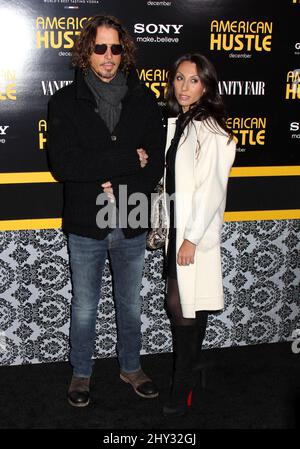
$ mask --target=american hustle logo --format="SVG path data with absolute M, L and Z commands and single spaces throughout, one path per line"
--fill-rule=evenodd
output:
M 36 17 L 36 48 L 51 48 L 58 49 L 62 48 L 69 49 L 73 47 L 76 36 L 80 34 L 82 28 L 85 22 L 89 18 L 85 17 L 81 18 L 77 17 L 45 17 Z
M 157 100 L 164 100 L 166 95 L 168 80 L 168 72 L 166 69 L 152 68 L 149 69 L 143 68 L 137 70 L 138 74 L 140 80 L 144 82 L 147 87 L 155 94 Z
M 234 117 L 232 118 L 228 118 L 226 123 L 229 128 L 232 131 L 234 138 L 239 146 L 256 146 L 260 147 L 264 146 L 265 142 L 266 131 L 267 125 L 267 121 L 266 117 Z
M 0 101 L 5 101 L 10 100 L 14 101 L 17 99 L 16 80 L 16 75 L 15 71 L 9 70 L 0 70 Z
M 271 50 L 272 42 L 273 22 L 257 21 L 237 21 L 212 20 L 210 28 L 211 33 L 210 40 L 210 50 L 215 51 L 252 52 L 270 52 Z
M 287 72 L 286 83 L 285 99 L 290 100 L 299 100 L 300 98 L 300 69 L 296 69 L 292 71 Z

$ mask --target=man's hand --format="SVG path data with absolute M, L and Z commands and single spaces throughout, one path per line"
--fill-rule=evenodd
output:
M 196 245 L 191 242 L 187 240 L 184 240 L 180 248 L 179 249 L 177 257 L 177 261 L 178 265 L 184 266 L 188 266 L 190 264 L 194 264 L 194 257 L 196 249 Z
M 144 168 L 146 165 L 148 161 L 148 155 L 144 149 L 143 148 L 139 148 L 138 150 L 137 148 L 137 154 L 138 152 L 141 168 Z
M 113 190 L 112 185 L 110 181 L 107 181 L 101 185 L 103 189 L 103 190 L 108 196 L 111 203 L 113 203 L 115 202 L 115 198 L 113 194 Z M 138 148 L 137 151 L 139 157 L 141 168 L 144 168 L 148 162 L 148 155 L 144 149 L 142 148 Z
M 110 202 L 113 203 L 115 202 L 115 198 L 113 194 L 113 190 L 112 185 L 110 181 L 107 181 L 101 185 L 103 189 L 103 190 L 108 196 Z

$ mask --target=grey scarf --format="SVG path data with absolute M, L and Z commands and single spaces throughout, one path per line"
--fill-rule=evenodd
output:
M 97 105 L 99 115 L 104 121 L 111 132 L 113 131 L 119 120 L 121 112 L 122 106 L 121 100 L 123 99 L 127 92 L 128 88 L 126 84 L 126 79 L 122 72 L 118 71 L 115 77 L 109 82 L 103 82 L 90 68 L 85 77 L 86 82 L 94 94 Z

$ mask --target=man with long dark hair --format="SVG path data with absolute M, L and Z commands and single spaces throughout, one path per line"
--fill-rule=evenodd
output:
M 116 18 L 109 16 L 96 16 L 87 21 L 74 47 L 73 64 L 76 68 L 75 82 L 55 93 L 49 104 L 49 160 L 51 169 L 58 180 L 64 182 L 65 189 L 64 200 L 63 227 L 68 236 L 73 291 L 70 336 L 71 351 L 70 360 L 73 367 L 73 375 L 68 392 L 68 400 L 71 405 L 81 407 L 88 405 L 90 398 L 90 379 L 92 372 L 92 358 L 94 347 L 97 310 L 100 296 L 102 274 L 108 251 L 110 256 L 113 274 L 118 338 L 117 351 L 120 368 L 120 378 L 133 386 L 135 392 L 146 399 L 158 396 L 157 389 L 151 380 L 142 370 L 140 364 L 141 334 L 141 303 L 140 292 L 144 262 L 146 233 L 145 226 L 131 226 L 126 221 L 126 228 L 117 219 L 116 226 L 108 226 L 95 218 L 102 206 L 97 206 L 96 199 L 100 193 L 107 192 L 109 200 L 115 204 L 117 210 L 122 208 L 123 195 L 119 197 L 119 186 L 126 186 L 127 195 L 138 192 L 150 195 L 163 173 L 164 132 L 160 112 L 152 93 L 140 83 L 134 68 L 134 43 L 126 30 Z M 129 205 L 126 214 L 130 213 Z

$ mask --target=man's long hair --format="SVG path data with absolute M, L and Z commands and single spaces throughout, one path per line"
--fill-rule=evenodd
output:
M 202 120 L 209 119 L 210 123 L 212 118 L 224 131 L 230 135 L 231 133 L 226 124 L 226 113 L 224 105 L 218 89 L 218 82 L 216 70 L 212 63 L 203 55 L 196 53 L 186 53 L 177 59 L 170 70 L 167 97 L 167 109 L 170 116 L 177 116 L 183 111 L 175 96 L 174 85 L 175 78 L 179 65 L 183 62 L 188 61 L 196 64 L 197 73 L 205 89 L 203 94 L 199 101 L 192 106 L 186 116 L 183 124 L 183 128 L 193 120 Z
M 128 72 L 135 64 L 135 56 L 134 56 L 136 48 L 132 39 L 128 32 L 123 26 L 118 19 L 112 16 L 108 16 L 96 15 L 86 21 L 85 25 L 82 30 L 73 47 L 72 62 L 73 66 L 80 68 L 85 74 L 90 66 L 90 57 L 94 50 L 95 41 L 98 27 L 102 26 L 115 29 L 118 33 L 121 44 L 123 48 L 120 67 L 121 71 Z

